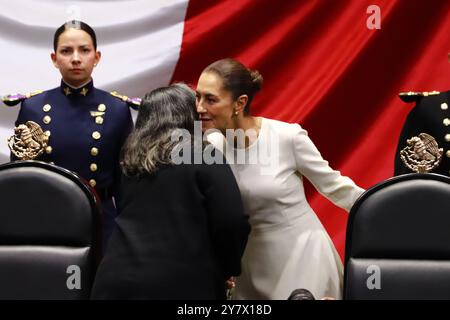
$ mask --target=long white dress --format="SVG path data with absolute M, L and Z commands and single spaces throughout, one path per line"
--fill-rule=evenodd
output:
M 319 192 L 338 206 L 348 211 L 359 196 L 364 190 L 360 188 L 349 178 L 330 168 L 304 130 L 298 125 L 262 118 L 260 133 L 256 141 L 246 149 L 234 149 L 222 135 L 212 134 L 207 136 L 208 140 L 225 154 L 238 183 L 252 229 L 243 257 L 241 275 L 237 278 L 234 299 L 287 299 L 293 290 L 299 288 L 308 289 L 316 298 L 331 297 L 338 299 L 342 298 L 343 276 L 343 267 L 339 256 L 326 231 L 306 199 L 302 180 L 304 175 L 314 185 Z

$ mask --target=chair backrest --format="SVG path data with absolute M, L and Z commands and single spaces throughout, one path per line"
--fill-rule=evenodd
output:
M 389 179 L 369 189 L 357 200 L 350 213 L 347 229 L 344 282 L 344 299 L 450 299 L 450 178 L 435 174 L 408 174 Z
M 37 161 L 19 161 L 0 165 L 0 299 L 88 299 L 99 258 L 99 233 L 100 212 L 97 199 L 85 182 L 73 173 L 57 166 Z

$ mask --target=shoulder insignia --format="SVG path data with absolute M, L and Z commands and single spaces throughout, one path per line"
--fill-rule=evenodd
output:
M 399 96 L 401 100 L 408 103 L 417 101 L 423 97 L 431 96 L 440 94 L 440 92 L 439 91 L 423 92 L 414 92 L 411 91 L 407 92 L 403 92 L 399 93 Z
M 109 93 L 111 94 L 111 95 L 127 103 L 129 107 L 134 108 L 132 109 L 138 110 L 141 103 L 141 99 L 139 98 L 132 98 L 120 94 L 115 91 Z
M 16 105 L 21 102 L 31 97 L 39 94 L 43 92 L 43 90 L 38 90 L 25 94 L 21 94 L 19 93 L 7 95 L 3 97 L 2 98 L 3 103 L 6 105 L 11 107 Z

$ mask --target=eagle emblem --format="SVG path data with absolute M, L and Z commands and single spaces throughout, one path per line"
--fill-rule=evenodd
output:
M 414 172 L 421 173 L 429 172 L 439 166 L 443 153 L 443 148 L 440 149 L 435 139 L 430 135 L 425 133 L 421 133 L 417 136 L 407 139 L 407 146 L 400 151 L 400 156 L 403 162 L 408 168 Z
M 25 160 L 32 160 L 34 159 L 43 153 L 48 144 L 49 137 L 43 131 L 39 124 L 32 121 L 28 121 L 24 124 L 21 124 L 14 129 L 14 135 L 8 139 L 8 145 L 11 151 L 18 159 Z

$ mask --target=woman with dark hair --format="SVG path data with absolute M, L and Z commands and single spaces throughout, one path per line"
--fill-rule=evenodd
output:
M 109 246 L 98 270 L 92 293 L 92 299 L 225 299 L 225 280 L 240 273 L 240 262 L 249 231 L 247 217 L 244 213 L 238 188 L 229 166 L 225 164 L 192 164 L 188 163 L 174 164 L 173 157 L 174 151 L 182 142 L 173 138 L 175 130 L 183 130 L 193 133 L 195 121 L 198 117 L 195 111 L 195 95 L 192 89 L 181 83 L 157 89 L 144 96 L 138 115 L 135 128 L 122 149 L 121 164 L 123 172 L 117 227 L 113 233 Z M 193 138 L 186 143 L 192 144 L 191 153 L 195 148 Z
M 243 258 L 243 274 L 237 279 L 234 297 L 238 299 L 286 299 L 295 288 L 305 288 L 317 297 L 327 296 L 337 298 L 341 298 L 343 268 L 339 257 L 327 233 L 308 203 L 304 193 L 302 180 L 304 176 L 326 197 L 338 206 L 348 211 L 358 197 L 364 190 L 360 188 L 350 179 L 331 169 L 301 126 L 250 115 L 250 104 L 256 92 L 260 90 L 262 85 L 262 76 L 258 72 L 247 68 L 236 60 L 224 59 L 215 62 L 205 68 L 199 79 L 197 89 L 197 110 L 208 138 L 218 148 L 224 151 L 238 183 L 252 229 Z M 221 133 L 213 132 L 207 129 L 218 129 Z
M 21 107 L 16 123 L 16 137 L 12 136 L 8 143 L 12 153 L 11 160 L 39 160 L 53 163 L 77 173 L 93 187 L 101 198 L 104 219 L 103 236 L 104 247 L 111 231 L 116 212 L 113 199 L 116 195 L 116 189 L 119 170 L 119 157 L 120 149 L 133 126 L 129 105 L 138 106 L 139 100 L 123 99 L 116 93 L 111 94 L 93 86 L 92 72 L 100 61 L 101 53 L 97 49 L 97 38 L 93 28 L 81 21 L 68 21 L 56 30 L 53 40 L 54 52 L 50 54 L 54 66 L 60 71 L 62 79 L 59 87 L 46 91 L 39 91 L 24 95 L 20 94 L 6 96 L 2 99 L 6 105 L 13 106 L 21 102 Z M 22 129 L 33 131 L 32 143 L 23 140 L 23 136 L 19 135 Z

